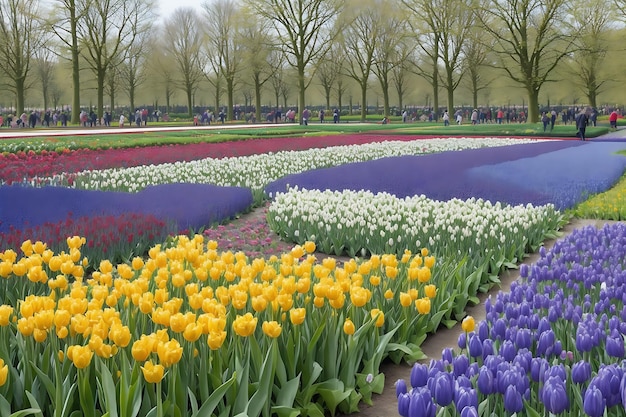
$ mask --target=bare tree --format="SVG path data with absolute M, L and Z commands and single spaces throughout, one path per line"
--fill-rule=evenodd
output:
M 343 52 L 347 58 L 345 68 L 346 74 L 357 82 L 361 90 L 361 121 L 365 122 L 367 111 L 367 91 L 374 61 L 374 53 L 376 49 L 381 30 L 381 18 L 375 1 L 360 1 L 347 9 L 347 14 L 346 19 L 352 21 L 345 29 L 343 33 L 343 44 L 344 48 Z
M 410 23 L 416 36 L 416 43 L 418 47 L 415 52 L 412 61 L 414 65 L 413 69 L 416 74 L 423 78 L 432 86 L 433 92 L 433 103 L 435 118 L 438 119 L 439 107 L 439 86 L 440 74 L 439 61 L 442 38 L 442 34 L 438 21 L 438 10 L 432 6 L 429 0 L 402 0 L 403 4 L 412 12 Z
M 175 79 L 176 69 L 177 65 L 173 57 L 167 50 L 165 46 L 166 42 L 163 41 L 163 36 L 149 38 L 151 43 L 148 48 L 151 52 L 147 58 L 146 65 L 149 70 L 157 87 L 162 87 L 165 100 L 165 113 L 170 112 L 171 100 L 174 93 L 176 85 Z
M 551 81 L 549 77 L 557 66 L 574 48 L 574 37 L 566 29 L 568 28 L 567 15 L 564 11 L 567 0 L 487 0 L 483 6 L 485 15 L 477 15 L 482 17 L 482 29 L 492 37 L 489 39 L 492 50 L 498 55 L 498 65 L 512 80 L 525 88 L 528 95 L 528 121 L 537 123 L 539 114 L 538 96 L 541 88 L 546 82 Z
M 254 91 L 255 109 L 255 114 L 256 120 L 261 120 L 262 88 L 272 76 L 274 69 L 282 59 L 280 51 L 274 48 L 271 42 L 269 31 L 269 25 L 267 21 L 258 19 L 254 13 L 247 13 L 244 21 L 247 22 L 242 31 L 242 38 L 244 61 L 249 68 L 250 77 Z
M 397 47 L 402 44 L 403 40 L 409 31 L 408 22 L 405 15 L 402 14 L 400 9 L 396 9 L 392 8 L 388 0 L 384 0 L 381 5 L 381 28 L 378 41 L 374 50 L 373 72 L 380 84 L 383 96 L 383 102 L 384 114 L 388 116 L 390 112 L 390 100 L 389 96 L 390 80 L 390 76 L 394 68 L 400 65 L 404 58 Z
M 235 0 L 213 0 L 203 3 L 206 19 L 204 23 L 204 28 L 207 35 L 208 57 L 213 63 L 213 67 L 218 69 L 226 84 L 227 106 L 227 120 L 233 120 L 234 94 L 237 76 L 241 69 L 242 59 L 242 38 L 241 33 L 244 22 L 242 13 L 237 8 Z
M 52 89 L 55 82 L 55 73 L 57 64 L 54 53 L 49 49 L 51 45 L 46 45 L 34 50 L 35 65 L 34 68 L 41 85 L 41 90 L 43 101 L 43 110 L 49 110 L 49 101 Z
M 8 89 L 15 95 L 17 114 L 24 113 L 26 91 L 31 86 L 28 82 L 28 76 L 32 68 L 32 51 L 41 47 L 43 38 L 43 25 L 39 17 L 39 2 L 35 0 L 0 0 L 0 69 L 6 77 Z
M 66 48 L 70 51 L 70 57 L 68 58 L 62 54 L 58 56 L 63 59 L 70 59 L 72 70 L 72 86 L 73 90 L 71 116 L 71 120 L 74 124 L 79 122 L 81 85 L 80 80 L 80 45 L 78 33 L 78 26 L 83 17 L 84 12 L 89 9 L 90 5 L 89 1 L 71 0 L 54 0 L 52 8 L 54 16 L 50 26 L 52 31 Z M 82 9 L 79 5 L 83 5 Z
M 135 108 L 135 99 L 138 88 L 146 81 L 147 77 L 146 65 L 147 57 L 150 52 L 150 43 L 148 42 L 149 32 L 144 31 L 136 35 L 135 42 L 126 49 L 125 59 L 119 66 L 119 72 L 120 80 L 123 84 L 129 99 L 131 110 Z
M 398 98 L 398 105 L 400 109 L 404 109 L 404 97 L 408 90 L 407 74 L 413 64 L 410 58 L 413 46 L 410 42 L 410 37 L 407 36 L 397 45 L 396 50 L 399 64 L 393 67 L 391 71 L 391 76 Z
M 571 78 L 576 86 L 585 94 L 591 107 L 596 108 L 598 94 L 602 91 L 610 77 L 601 77 L 601 71 L 604 66 L 609 47 L 607 36 L 614 22 L 610 17 L 615 15 L 615 4 L 609 3 L 600 3 L 575 0 L 572 4 L 571 14 L 574 33 L 579 33 L 575 38 L 576 47 L 572 55 L 571 64 L 574 70 Z
M 178 77 L 176 80 L 185 92 L 187 97 L 188 113 L 190 117 L 193 115 L 193 105 L 192 100 L 194 91 L 196 90 L 201 80 L 205 77 L 204 70 L 204 61 L 202 56 L 203 40 L 202 32 L 199 19 L 193 9 L 189 8 L 179 8 L 174 12 L 165 25 L 164 32 L 164 48 L 167 53 L 176 62 Z
M 465 55 L 464 64 L 466 75 L 467 85 L 472 95 L 473 108 L 478 108 L 478 93 L 488 87 L 490 80 L 486 79 L 484 75 L 486 67 L 486 63 L 488 56 L 489 48 L 482 38 L 485 35 L 478 25 L 474 24 L 466 39 L 464 51 Z M 483 14 L 485 10 L 477 8 L 473 12 L 479 14 Z M 485 20 L 477 17 L 475 22 Z
M 89 67 L 95 75 L 97 86 L 97 116 L 102 118 L 104 105 L 104 88 L 106 73 L 119 62 L 119 56 L 125 56 L 126 49 L 133 45 L 138 34 L 149 29 L 155 17 L 155 7 L 151 0 L 108 0 L 93 2 L 85 12 L 83 20 L 79 23 L 78 32 L 84 45 L 82 53 Z
M 342 51 L 340 47 L 336 46 L 331 48 L 327 56 L 325 57 L 318 63 L 316 72 L 321 86 L 323 90 L 325 99 L 325 108 L 330 110 L 330 104 L 331 94 L 335 85 L 343 70 L 343 60 L 341 59 Z
M 277 46 L 283 48 L 288 63 L 297 70 L 298 96 L 298 104 L 300 113 L 305 107 L 305 92 L 312 79 L 313 73 L 307 74 L 307 70 L 315 71 L 309 66 L 327 53 L 340 28 L 334 23 L 343 6 L 343 0 L 248 0 L 259 15 L 267 19 L 273 23 L 276 33 Z

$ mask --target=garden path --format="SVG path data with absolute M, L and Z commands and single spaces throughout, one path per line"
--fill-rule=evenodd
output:
M 382 395 L 373 395 L 373 406 L 362 404 L 359 413 L 350 414 L 353 417 L 389 417 L 398 416 L 394 383 L 399 379 L 409 380 L 411 368 L 407 363 L 397 365 L 387 360 L 381 366 L 381 370 L 385 375 L 385 387 Z M 442 327 L 434 334 L 429 335 L 421 346 L 423 353 L 428 357 L 423 363 L 427 363 L 432 359 L 440 359 L 442 350 L 447 347 L 455 347 L 458 336 L 462 331 L 459 323 L 451 329 Z M 485 302 L 489 295 L 496 295 L 500 290 L 508 291 L 511 285 L 519 276 L 519 270 L 507 270 L 500 275 L 501 285 L 484 294 L 479 294 L 480 303 L 474 306 L 469 306 L 466 310 L 467 314 L 473 316 L 477 323 L 485 318 Z M 261 207 L 239 217 L 225 226 L 236 228 L 248 221 L 260 222 L 265 220 L 265 207 Z M 573 219 L 561 231 L 563 236 L 570 234 L 573 230 L 590 225 L 599 228 L 609 222 L 602 220 Z M 522 262 L 529 265 L 534 263 L 539 259 L 539 254 L 531 254 Z M 544 245 L 548 250 L 554 245 L 555 239 L 544 241 Z M 319 260 L 330 255 L 316 253 Z M 277 235 L 271 232 L 270 238 L 279 239 Z M 338 258 L 342 260 L 347 258 Z

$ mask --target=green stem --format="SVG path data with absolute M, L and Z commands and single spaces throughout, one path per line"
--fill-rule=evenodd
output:
M 157 399 L 156 403 L 157 411 L 157 417 L 163 417 L 164 415 L 163 411 L 162 398 L 161 386 L 161 382 L 156 383 L 156 393 Z

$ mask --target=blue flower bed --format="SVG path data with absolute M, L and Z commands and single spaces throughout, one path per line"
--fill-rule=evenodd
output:
M 487 148 L 418 156 L 395 157 L 316 170 L 285 177 L 270 184 L 265 191 L 270 196 L 294 186 L 305 189 L 356 190 L 368 190 L 375 193 L 388 192 L 400 198 L 422 194 L 432 199 L 444 201 L 454 198 L 465 199 L 473 197 L 515 205 L 530 203 L 536 205 L 552 203 L 559 209 L 566 209 L 587 198 L 588 194 L 606 190 L 618 180 L 626 167 L 626 158 L 613 153 L 624 148 L 624 143 L 586 143 L 575 141 L 543 142 L 494 148 Z
M 118 215 L 131 212 L 152 215 L 166 222 L 176 222 L 180 231 L 189 229 L 198 230 L 247 210 L 252 204 L 252 194 L 249 189 L 237 187 L 222 187 L 205 184 L 166 184 L 149 187 L 137 193 L 108 192 L 80 190 L 57 187 L 36 188 L 16 186 L 4 186 L 0 188 L 0 232 L 7 232 L 11 226 L 18 229 L 35 226 L 49 222 L 64 221 L 70 213 L 75 218 L 83 216 Z

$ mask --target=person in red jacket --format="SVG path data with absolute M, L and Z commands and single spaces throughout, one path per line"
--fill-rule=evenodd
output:
M 618 114 L 615 110 L 610 114 L 609 119 L 611 129 L 616 130 L 617 130 L 617 124 Z

